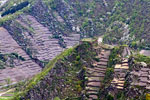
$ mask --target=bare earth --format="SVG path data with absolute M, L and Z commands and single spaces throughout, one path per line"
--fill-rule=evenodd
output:
M 141 50 L 140 53 L 141 54 L 146 56 L 150 56 L 150 50 Z

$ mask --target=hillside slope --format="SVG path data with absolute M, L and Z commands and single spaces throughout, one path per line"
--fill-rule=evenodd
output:
M 29 81 L 18 90 L 16 95 L 13 98 L 13 100 L 51 100 L 55 99 L 68 100 L 110 100 L 108 99 L 115 100 L 130 100 L 134 99 L 141 100 L 145 100 L 146 95 L 149 95 L 149 72 L 150 68 L 149 67 L 149 62 L 150 58 L 142 55 L 136 54 L 132 55 L 132 53 L 129 47 L 125 45 L 113 47 L 105 44 L 97 44 L 97 41 L 90 42 L 82 41 L 79 45 L 74 48 L 67 49 L 50 62 L 40 74 L 36 75 L 33 79 Z
M 7 0 L 0 8 L 0 12 L 2 17 L 0 20 L 0 24 L 2 28 L 3 29 L 7 31 L 5 34 L 1 34 L 3 39 L 3 37 L 7 34 L 9 34 L 17 44 L 22 51 L 26 53 L 26 55 L 30 57 L 27 59 L 31 59 L 33 63 L 36 63 L 39 67 L 43 68 L 48 62 L 54 58 L 59 54 L 66 49 L 71 47 L 79 43 L 80 39 L 84 37 L 92 37 L 96 35 L 99 35 L 103 33 L 104 27 L 99 21 L 99 16 L 100 16 L 106 12 L 104 11 L 109 11 L 113 5 L 110 5 L 110 3 L 113 4 L 113 0 L 106 4 L 110 6 L 106 9 L 106 7 L 101 2 L 92 0 L 92 1 L 78 1 L 48 0 L 12 0 Z M 13 67 L 14 68 L 9 68 L 10 67 L 12 67 L 8 64 L 7 66 L 2 63 L 4 62 L 1 62 L 2 67 L 0 68 L 7 68 L 9 69 L 2 69 L 2 72 L 7 72 L 10 70 L 22 69 L 24 67 L 28 67 L 27 60 L 23 61 L 23 65 L 21 66 L 16 63 L 12 63 Z M 9 79 L 13 82 L 18 82 L 21 78 L 19 80 L 13 79 L 10 75 L 2 78 L 4 79 L 0 80 L 3 81 Z M 2 50 L 7 50 L 9 49 L 4 47 L 6 46 L 1 46 L 0 48 L 2 49 L 0 52 L 4 53 L 4 56 L 8 54 Z M 17 52 L 19 51 L 11 50 L 7 53 L 14 53 L 20 56 L 24 56 Z M 8 45 L 10 45 L 10 48 L 13 48 L 11 41 L 8 41 Z M 96 11 L 100 11 L 100 15 L 97 15 Z M 16 62 L 15 59 L 11 58 L 12 62 Z M 18 74 L 17 77 L 23 77 L 22 75 Z M 14 73 L 12 76 L 16 77 Z M 30 68 L 33 65 L 29 65 Z M 7 83 L 5 82 L 4 82 L 0 84 Z M 88 12 L 86 13 L 84 15 L 84 12 Z M 33 75 L 29 75 L 29 76 L 33 76 L 34 74 Z M 90 7 L 88 10 L 88 6 Z M 36 73 L 36 71 L 34 72 L 32 73 Z M 104 8 L 101 10 L 99 9 Z M 98 16 L 95 18 L 93 17 Z
M 59 96 L 60 99 L 64 99 L 68 97 L 72 99 L 96 99 L 101 96 L 104 99 L 108 98 L 131 99 L 138 95 L 137 99 L 143 98 L 149 89 L 148 77 L 149 73 L 148 71 L 144 72 L 143 66 L 136 63 L 139 62 L 146 62 L 147 66 L 146 67 L 149 71 L 149 67 L 148 63 L 149 59 L 133 52 L 134 56 L 130 53 L 131 48 L 136 50 L 145 49 L 150 49 L 149 40 L 149 10 L 150 0 L 5 0 L 0 7 L 0 49 L 0 76 L 0 86 L 3 86 L 30 79 L 35 76 L 29 83 L 24 90 L 18 97 L 24 100 L 28 99 L 35 100 L 48 99 L 46 98 L 53 99 Z M 105 44 L 100 45 L 102 46 L 97 48 L 96 49 L 97 43 L 85 43 L 81 44 L 79 41 L 84 38 L 94 37 L 98 37 L 102 36 Z M 69 55 L 63 59 L 58 60 L 59 57 L 62 58 L 63 53 L 67 53 L 66 49 L 74 47 L 76 44 L 80 44 L 74 49 L 69 49 Z M 134 80 L 134 72 L 145 73 L 143 74 L 138 75 L 138 80 Z M 112 54 L 108 48 L 106 44 L 110 44 L 116 47 L 112 50 Z M 142 91 L 144 95 L 136 91 L 137 90 Z M 116 83 L 116 78 L 121 84 Z M 45 66 L 49 63 L 50 64 L 46 69 Z M 126 92 L 121 92 L 119 94 L 120 89 Z M 133 96 L 129 95 L 128 92 L 133 94 Z M 124 71 L 120 74 L 120 69 Z M 117 79 L 117 77 L 122 77 L 121 79 Z M 139 70 L 135 70 L 137 66 Z M 137 87 L 145 87 L 143 89 Z M 136 87 L 136 90 L 135 89 L 131 87 Z M 122 46 L 117 46 L 118 45 L 124 45 Z
M 57 38 L 62 47 L 66 47 L 67 44 L 64 37 L 62 36 L 66 36 L 71 35 L 75 33 L 80 34 L 81 38 L 86 37 L 91 37 L 99 35 L 103 35 L 105 34 L 104 42 L 106 43 L 113 44 L 117 44 L 117 41 L 119 41 L 119 44 L 128 44 L 132 46 L 130 47 L 135 47 L 135 45 L 140 45 L 139 47 L 148 49 L 148 44 L 149 26 L 148 28 L 149 22 L 149 16 L 148 18 L 149 12 L 149 1 L 147 0 L 120 0 L 85 0 L 87 1 L 81 0 L 77 0 L 79 1 L 74 0 L 72 1 L 68 0 L 62 1 L 64 0 L 36 0 L 38 1 L 32 0 L 33 1 L 27 0 L 23 1 L 19 0 L 12 0 L 14 1 L 9 1 L 4 5 L 3 5 L 1 9 L 3 15 L 3 13 L 8 13 L 9 14 L 14 13 L 13 9 L 17 8 L 19 9 L 15 10 L 15 15 L 21 14 L 23 13 L 31 15 L 41 24 L 48 28 L 49 30 L 53 35 L 53 37 Z M 28 2 L 28 6 L 24 5 L 24 2 Z M 2 22 L 5 23 L 4 19 Z M 11 4 L 13 4 L 14 2 L 15 6 Z M 13 19 L 8 18 L 11 20 Z M 6 18 L 7 14 L 5 16 Z
M 81 100 L 86 97 L 83 97 L 84 93 L 82 93 L 85 87 L 85 80 L 86 82 L 85 75 L 85 71 L 87 67 L 91 67 L 91 65 L 94 60 L 93 60 L 96 53 L 93 47 L 93 46 L 94 45 L 89 42 L 83 42 L 83 43 L 73 49 L 70 49 L 66 50 L 54 59 L 52 63 L 51 61 L 46 68 L 38 75 L 33 78 L 28 84 L 23 87 L 23 90 L 18 93 L 14 99 L 15 100 L 28 100 L 26 99 L 35 100 L 51 100 L 55 98 L 55 97 L 59 97 L 61 99 L 81 99 Z
M 120 43 L 121 44 L 126 44 L 130 45 L 130 47 L 136 48 L 138 47 L 142 49 L 142 48 L 149 49 L 149 24 L 150 20 L 149 19 L 150 11 L 149 7 L 150 1 L 148 0 L 118 0 L 116 3 L 117 5 L 115 9 L 116 10 L 112 12 L 108 19 L 107 24 L 109 25 L 104 38 L 105 43 L 116 44 Z

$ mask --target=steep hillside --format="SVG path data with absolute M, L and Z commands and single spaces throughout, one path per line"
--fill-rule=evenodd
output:
M 55 98 L 55 97 L 59 97 L 61 99 L 67 99 L 67 98 L 72 100 L 75 99 L 81 99 L 86 98 L 82 96 L 85 95 L 83 91 L 85 87 L 85 83 L 86 81 L 85 77 L 86 73 L 85 72 L 86 68 L 90 68 L 94 59 L 94 57 L 97 53 L 93 47 L 93 44 L 89 42 L 83 42 L 83 43 L 73 49 L 69 49 L 64 51 L 64 52 L 59 55 L 53 60 L 47 66 L 40 74 L 36 76 L 24 87 L 23 88 L 22 92 L 19 92 L 14 99 L 15 100 L 28 100 L 26 99 L 35 100 L 51 100 Z
M 119 44 L 117 43 L 123 44 L 127 44 L 134 48 L 140 47 L 138 48 L 144 48 L 149 49 L 149 21 L 149 11 L 150 13 L 149 4 L 150 4 L 149 0 L 122 0 L 118 0 L 116 3 L 117 5 L 115 9 L 117 9 L 116 10 L 112 12 L 108 19 L 107 24 L 109 25 L 105 35 L 104 41 L 107 43 L 114 44 Z
M 63 36 L 67 36 L 76 33 L 81 35 L 81 38 L 86 37 L 91 37 L 105 34 L 104 41 L 106 43 L 113 44 L 117 44 L 117 40 L 121 44 L 128 44 L 135 48 L 138 44 L 139 46 L 137 47 L 144 48 L 148 48 L 149 47 L 147 43 L 149 42 L 147 37 L 149 33 L 148 34 L 149 27 L 148 29 L 149 21 L 148 17 L 149 7 L 149 1 L 147 0 L 142 1 L 140 0 L 106 0 L 72 0 L 64 0 L 66 1 L 60 0 L 41 0 L 33 1 L 35 0 L 30 1 L 30 0 L 26 1 L 16 0 L 12 0 L 3 5 L 1 9 L 2 13 L 2 16 L 4 13 L 6 18 L 8 13 L 9 14 L 15 13 L 15 15 L 21 14 L 22 13 L 29 14 L 36 18 L 37 21 L 41 24 L 48 28 L 49 30 L 53 35 L 53 37 L 57 38 L 62 47 L 66 47 L 67 43 L 63 40 L 65 40 Z M 13 15 L 9 15 L 9 19 L 11 19 Z M 4 18 L 2 22 L 3 22 L 5 18 Z M 7 17 L 6 20 L 8 20 Z
M 19 81 L 25 82 L 24 88 L 20 88 L 20 91 L 14 99 L 15 100 L 29 100 L 27 99 L 36 100 L 45 100 L 49 99 L 52 100 L 57 97 L 61 99 L 72 100 L 76 99 L 80 100 L 89 99 L 87 100 L 99 99 L 106 100 L 104 99 L 124 100 L 136 98 L 137 99 L 143 99 L 149 90 L 149 57 L 147 57 L 150 51 L 145 51 L 145 49 L 150 49 L 149 40 L 149 19 L 150 7 L 149 9 L 150 1 L 148 0 L 5 0 L 0 2 L 0 88 L 18 83 Z M 103 37 L 94 42 L 92 38 L 99 37 L 99 36 Z M 137 51 L 143 49 L 140 53 L 146 55 L 144 56 L 137 53 Z M 81 41 L 82 38 L 85 42 Z M 72 49 L 75 45 L 76 47 Z
M 4 72 L 8 72 L 10 70 L 14 70 L 15 73 L 16 68 L 21 70 L 27 67 L 27 69 L 32 66 L 32 72 L 28 71 L 33 75 L 27 74 L 30 76 L 29 78 L 37 73 L 35 69 L 38 70 L 37 65 L 39 69 L 43 68 L 49 61 L 53 59 L 63 51 L 66 49 L 71 47 L 79 43 L 80 39 L 84 37 L 94 37 L 92 36 L 103 34 L 105 29 L 103 25 L 99 21 L 99 16 L 103 15 L 107 11 L 111 10 L 111 7 L 113 7 L 113 0 L 109 2 L 103 1 L 102 3 L 99 1 L 78 1 L 48 0 L 10 0 L 6 0 L 1 6 L 0 10 L 2 18 L 0 20 L 2 34 L 1 35 L 1 41 L 2 45 L 0 48 L 0 52 L 5 55 L 10 54 L 15 54 L 24 59 L 23 63 L 19 64 L 17 60 L 11 58 L 11 64 L 3 64 L 5 63 L 9 63 L 10 61 L 6 62 L 2 61 L 1 64 L 1 68 L 7 68 L 0 71 Z M 12 83 L 20 81 L 24 78 L 28 78 L 24 74 L 20 75 L 13 74 L 11 75 L 5 75 L 1 81 L 5 82 L 0 83 L 3 84 L 7 83 L 4 80 L 10 79 Z M 101 13 L 98 16 L 96 12 L 100 10 Z M 9 38 L 3 38 L 8 34 Z M 11 77 L 23 77 L 18 79 Z M 27 63 L 29 58 L 31 62 Z M 32 64 L 29 65 L 29 63 L 35 63 L 33 65 Z M 4 52 L 8 50 L 10 52 Z M 99 9 L 104 8 L 101 10 Z M 7 47 L 10 46 L 10 48 Z M 4 74 L 6 73 L 1 73 Z
M 149 62 L 150 58 L 142 55 L 136 54 L 133 55 L 130 48 L 126 45 L 112 47 L 108 45 L 104 44 L 97 44 L 97 41 L 90 42 L 82 41 L 79 45 L 74 48 L 70 48 L 59 55 L 53 60 L 47 66 L 42 72 L 29 81 L 19 89 L 17 93 L 12 100 L 51 100 L 55 99 L 68 100 L 128 100 L 136 99 L 139 100 L 144 100 L 149 93 Z
M 93 37 L 94 35 L 103 34 L 104 30 L 105 30 L 105 26 L 103 23 L 107 18 L 106 12 L 110 12 L 114 5 L 114 1 L 113 0 L 109 0 L 109 2 L 106 0 L 100 1 L 96 0 L 92 0 L 88 1 L 89 0 L 84 1 L 82 0 L 74 1 L 76 0 L 71 1 L 55 0 L 42 0 L 32 1 L 28 0 L 29 5 L 27 7 L 24 5 L 20 5 L 23 3 L 28 1 L 25 0 L 24 2 L 19 0 L 12 0 L 14 1 L 9 1 L 1 8 L 5 8 L 6 9 L 2 9 L 2 14 L 4 13 L 8 13 L 9 14 L 14 13 L 14 11 L 12 12 L 11 10 L 16 7 L 17 8 L 18 6 L 24 9 L 18 11 L 20 12 L 24 11 L 22 12 L 28 13 L 35 17 L 38 21 L 39 22 L 45 26 L 49 28 L 48 29 L 52 31 L 53 34 L 58 35 L 64 34 L 66 35 L 72 33 L 80 33 L 82 37 L 91 36 Z M 15 9 L 16 11 L 17 13 L 18 9 Z M 13 4 L 14 2 L 15 6 L 11 4 Z M 25 8 L 21 7 L 24 6 Z M 8 14 L 4 15 L 6 16 Z

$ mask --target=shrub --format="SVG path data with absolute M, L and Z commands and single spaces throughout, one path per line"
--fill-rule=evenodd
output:
M 60 100 L 60 98 L 59 97 L 55 97 L 54 100 Z
M 118 55 L 120 50 L 120 47 L 115 47 L 112 51 L 111 55 L 109 57 L 108 67 L 112 67 L 112 65 L 115 65 L 118 59 Z
M 79 54 L 76 58 L 77 62 L 78 61 L 80 60 L 80 56 Z
M 112 95 L 108 95 L 107 98 L 107 100 L 114 100 L 114 97 Z
M 144 62 L 148 64 L 149 64 L 150 58 L 150 57 L 138 54 L 137 54 L 133 56 L 135 61 L 138 62 Z

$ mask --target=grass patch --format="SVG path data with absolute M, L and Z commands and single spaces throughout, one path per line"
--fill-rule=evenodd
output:
M 13 98 L 11 97 L 0 97 L 0 100 L 11 100 Z
M 1 98 L 0 96 L 0 100 L 10 100 L 14 97 L 9 96 L 5 96 L 5 98 L 3 95 Z
M 91 38 L 83 38 L 82 41 L 91 42 L 94 40 Z
M 149 56 L 145 56 L 140 54 L 137 54 L 130 57 L 133 57 L 135 62 L 144 62 L 148 64 L 150 64 L 149 60 L 150 62 L 150 57 Z

